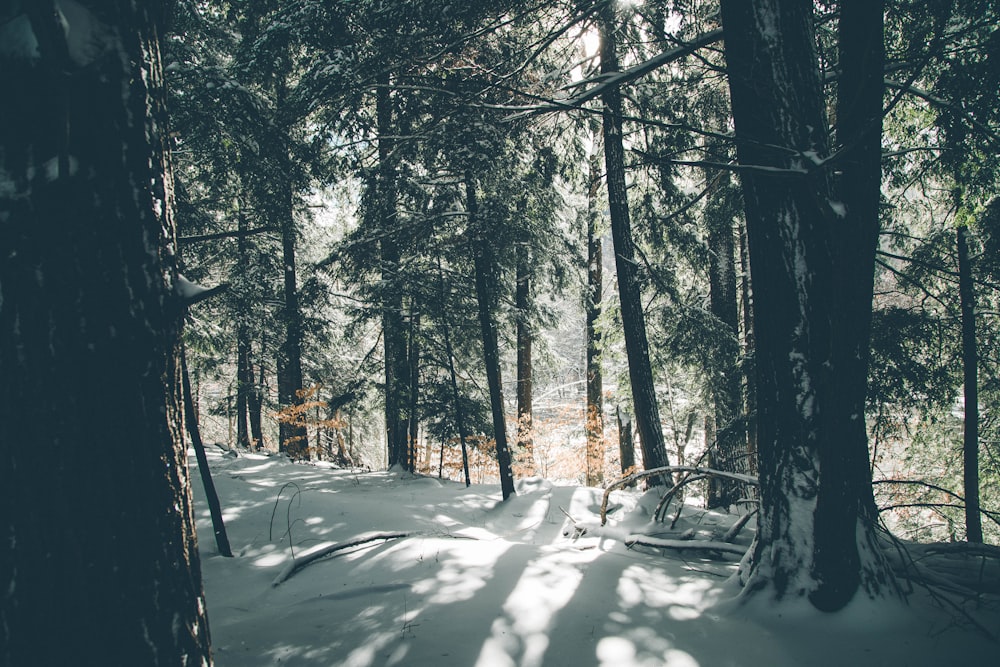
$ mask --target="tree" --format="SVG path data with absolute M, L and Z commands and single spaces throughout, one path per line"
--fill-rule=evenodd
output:
M 617 277 L 634 410 L 643 454 L 643 465 L 647 470 L 668 465 L 666 452 L 650 362 L 646 328 L 630 221 L 624 161 L 622 95 L 618 88 L 609 88 L 603 95 L 603 135 L 609 211 L 616 261 Z M 609 2 L 602 6 L 599 23 L 601 41 L 600 50 L 601 74 L 610 75 L 619 72 L 616 38 L 618 28 L 614 5 Z
M 893 582 L 876 543 L 874 508 L 863 413 L 868 361 L 874 260 L 878 230 L 879 169 L 882 108 L 882 2 L 847 0 L 840 4 L 839 44 L 841 73 L 836 112 L 839 153 L 831 160 L 824 100 L 814 38 L 813 7 L 808 3 L 780 0 L 722 0 L 726 58 L 749 237 L 750 264 L 755 292 L 754 334 L 756 358 L 761 507 L 758 532 L 742 579 L 749 591 L 768 589 L 778 599 L 805 595 L 819 609 L 833 611 L 844 607 L 860 588 L 872 596 L 882 593 Z M 842 171 L 835 190 L 832 162 Z
M 155 665 L 210 664 L 209 635 L 201 582 L 181 415 L 179 337 L 184 307 L 177 288 L 174 232 L 159 45 L 164 9 L 160 3 L 80 3 L 67 16 L 53 2 L 7 6 L 3 19 L 26 39 L 0 50 L 0 89 L 11 92 L 0 109 L 0 214 L 4 251 L 0 257 L 0 519 L 5 537 L 0 551 L 0 577 L 4 583 L 0 620 L 5 629 L 0 661 L 4 665 L 106 663 Z M 44 476 L 56 482 L 40 493 L 38 483 Z

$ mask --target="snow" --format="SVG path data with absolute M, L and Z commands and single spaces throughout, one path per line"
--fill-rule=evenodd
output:
M 398 472 L 358 472 L 290 462 L 284 457 L 242 454 L 236 459 L 217 450 L 208 453 L 236 558 L 219 557 L 200 483 L 193 479 L 203 576 L 216 664 L 221 667 L 346 665 L 523 666 L 677 667 L 991 664 L 998 647 L 914 593 L 908 607 L 899 602 L 858 600 L 834 616 L 813 610 L 806 601 L 773 605 L 765 596 L 743 599 L 732 578 L 737 564 L 709 559 L 705 551 L 625 547 L 626 536 L 641 535 L 665 541 L 696 532 L 699 539 L 719 539 L 736 517 L 687 507 L 677 528 L 649 522 L 657 500 L 654 492 L 614 491 L 608 527 L 598 527 L 602 489 L 560 486 L 537 478 L 519 482 L 516 496 L 501 504 L 498 486 L 461 484 Z M 276 577 L 306 552 L 366 535 L 408 531 L 408 537 L 372 541 L 314 561 L 275 586 Z M 748 546 L 753 531 L 744 531 L 737 543 Z M 998 616 L 990 616 L 993 630 L 1000 628 Z

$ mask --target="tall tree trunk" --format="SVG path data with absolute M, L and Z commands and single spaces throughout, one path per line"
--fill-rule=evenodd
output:
M 736 292 L 735 247 L 733 232 L 734 212 L 729 204 L 730 175 L 725 172 L 711 178 L 705 215 L 708 230 L 710 301 L 710 309 L 713 315 L 724 327 L 727 340 L 715 350 L 718 356 L 714 361 L 721 372 L 711 384 L 715 410 L 714 421 L 714 442 L 709 450 L 709 467 L 729 472 L 749 473 L 746 438 L 740 413 L 742 394 L 738 362 L 739 334 L 739 311 Z M 740 483 L 716 477 L 708 481 L 707 508 L 727 508 L 741 498 Z
M 280 127 L 279 170 L 276 207 L 281 230 L 283 273 L 283 316 L 285 327 L 285 337 L 278 356 L 278 388 L 279 410 L 293 410 L 295 419 L 279 419 L 279 450 L 287 453 L 294 458 L 309 458 L 308 435 L 305 423 L 305 415 L 297 413 L 303 401 L 299 392 L 304 388 L 301 360 L 301 351 L 303 328 L 296 277 L 296 228 L 294 216 L 294 201 L 290 147 L 290 128 Z M 287 95 L 286 81 L 282 79 L 277 83 L 276 104 L 280 114 L 285 108 Z M 286 412 L 286 417 L 293 416 Z
M 881 2 L 846 0 L 841 3 L 841 64 L 844 69 L 838 106 L 838 139 L 843 143 L 843 202 L 832 200 L 831 174 L 820 160 L 829 153 L 825 107 L 815 47 L 812 4 L 790 0 L 722 0 L 726 54 L 739 160 L 746 168 L 742 176 L 755 300 L 754 331 L 756 344 L 761 510 L 754 547 L 741 577 L 749 591 L 769 589 L 777 599 L 805 595 L 817 609 L 833 611 L 845 606 L 861 586 L 870 596 L 879 593 L 892 578 L 875 542 L 872 492 L 863 419 L 866 368 L 877 220 L 862 203 L 878 198 L 880 176 L 877 167 L 881 117 Z M 845 119 L 854 113 L 865 119 L 854 124 Z
M 197 417 L 194 407 L 194 402 L 186 362 L 186 352 L 182 345 L 180 353 L 182 386 L 184 409 L 185 425 L 192 443 L 192 447 L 195 451 L 207 503 L 209 507 L 216 542 L 220 555 L 227 557 L 233 556 L 222 516 L 221 506 L 208 463 Z
M 440 327 L 444 341 L 455 413 L 456 427 L 459 435 L 463 469 L 466 487 L 471 486 L 468 451 L 468 435 L 462 401 L 458 386 L 457 373 L 455 368 L 454 353 L 450 332 L 450 328 L 447 322 L 442 322 Z M 440 303 L 445 305 L 446 301 L 445 287 L 440 259 L 438 259 L 438 272 Z M 443 460 L 444 443 L 442 443 L 441 455 Z M 441 475 L 440 464 L 439 466 L 439 478 Z
M 236 403 L 237 447 L 251 449 L 249 426 L 249 395 L 253 388 L 253 381 L 251 361 L 251 344 L 248 323 L 250 316 L 250 300 L 241 288 L 234 295 L 237 300 L 236 324 L 237 344 L 237 399 Z M 247 264 L 246 232 L 248 228 L 246 215 L 240 210 L 238 216 L 238 229 L 240 234 L 237 238 L 237 271 L 245 272 Z
M 407 454 L 405 468 L 411 472 L 416 472 L 416 464 L 419 424 L 418 411 L 420 365 L 420 343 L 419 339 L 420 319 L 420 314 L 415 303 L 411 304 L 407 359 L 409 370 L 407 394 L 408 401 L 407 414 Z
M 601 367 L 601 335 L 596 325 L 601 314 L 603 282 L 603 263 L 602 242 L 598 229 L 600 216 L 599 197 L 601 176 L 599 155 L 596 147 L 589 160 L 589 177 L 587 221 L 588 263 L 588 280 L 585 298 L 586 322 L 586 436 L 587 486 L 603 486 L 604 423 L 603 408 L 603 387 Z
M 738 224 L 740 259 L 741 263 L 740 294 L 743 333 L 742 348 L 743 352 L 742 371 L 744 385 L 743 404 L 746 420 L 748 471 L 755 476 L 758 472 L 757 419 L 757 400 L 753 330 L 753 297 L 750 273 L 749 255 L 745 224 Z M 750 491 L 756 494 L 756 489 Z
M 494 290 L 499 272 L 488 236 L 479 217 L 475 179 L 470 175 L 466 175 L 467 206 L 473 257 L 478 308 L 489 392 L 502 494 L 504 501 L 515 493 L 510 451 L 507 441 L 503 401 L 497 326 L 495 313 L 497 296 Z
M 39 46 L 0 49 L 0 175 L 0 448 L 0 628 L 0 665 L 69 665 L 94 660 L 104 664 L 164 666 L 211 663 L 181 411 L 179 337 L 184 306 L 176 291 L 175 236 L 159 44 L 159 4 L 80 2 L 74 5 L 78 20 L 66 25 L 52 3 L 9 4 L 7 20 L 24 20 Z
M 251 444 L 254 450 L 260 450 L 264 445 L 262 414 L 263 408 L 264 384 L 264 367 L 259 367 L 259 379 L 255 375 L 252 357 L 248 357 L 248 378 L 250 382 L 250 390 L 247 397 Z M 264 350 L 260 351 L 262 358 Z M 248 350 L 252 350 L 251 346 Z
M 957 242 L 959 273 L 960 303 L 962 319 L 962 354 L 964 381 L 964 435 L 963 439 L 964 467 L 964 485 L 967 541 L 983 543 L 983 534 L 980 509 L 978 445 L 978 424 L 979 418 L 978 401 L 978 353 L 977 349 L 975 301 L 968 246 L 968 227 L 962 223 L 957 230 Z
M 398 244 L 397 177 L 394 160 L 393 117 L 389 73 L 380 74 L 376 91 L 379 168 L 377 188 L 381 270 L 382 274 L 382 316 L 385 369 L 385 418 L 389 467 L 398 464 L 405 467 L 407 447 L 408 422 L 405 416 L 405 390 L 408 379 L 406 356 L 406 338 L 402 312 L 403 303 L 399 272 L 400 266 L 400 249 Z
M 517 369 L 517 450 L 525 464 L 525 475 L 534 476 L 532 388 L 532 330 L 529 322 L 530 310 L 531 269 L 528 249 L 525 243 L 517 246 L 517 272 L 515 290 Z
M 611 88 L 603 94 L 603 133 L 610 219 L 615 252 L 618 286 L 633 402 L 643 456 L 643 466 L 648 469 L 669 465 L 668 461 L 656 397 L 646 335 L 646 330 L 629 216 L 622 132 L 622 97 L 618 88 Z M 608 75 L 619 71 L 616 34 L 617 22 L 613 3 L 606 3 L 600 12 L 599 27 L 601 40 L 600 51 L 600 65 L 602 74 Z M 663 483 L 657 477 L 650 483 Z

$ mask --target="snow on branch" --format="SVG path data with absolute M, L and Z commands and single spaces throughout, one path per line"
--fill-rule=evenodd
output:
M 747 551 L 747 547 L 719 541 L 669 539 L 659 538 L 637 534 L 632 534 L 625 539 L 625 546 L 630 547 L 638 545 L 659 548 L 713 551 L 722 554 L 729 554 L 742 558 Z
M 728 472 L 706 467 L 677 465 L 659 467 L 633 474 L 618 480 L 606 488 L 603 496 L 600 515 L 602 526 L 606 524 L 607 505 L 612 491 L 628 486 L 637 481 L 653 477 L 670 475 L 674 472 L 687 472 L 709 477 L 720 477 L 735 480 L 753 486 L 759 486 L 758 480 L 755 476 Z

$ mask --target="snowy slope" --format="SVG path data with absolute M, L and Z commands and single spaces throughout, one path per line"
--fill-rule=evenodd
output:
M 909 607 L 894 602 L 857 603 L 833 617 L 790 605 L 738 604 L 729 578 L 736 566 L 706 558 L 704 552 L 662 553 L 646 547 L 626 548 L 621 537 L 629 533 L 664 534 L 667 528 L 648 519 L 657 498 L 634 491 L 613 493 L 609 528 L 596 529 L 601 489 L 561 487 L 536 479 L 520 482 L 517 497 L 502 505 L 498 487 L 464 485 L 393 472 L 356 473 L 255 455 L 230 458 L 209 452 L 235 559 L 218 556 L 196 466 L 192 457 L 202 563 L 216 664 L 222 667 L 286 665 L 569 666 L 783 667 L 995 664 L 1000 648 L 914 594 Z M 374 541 L 309 564 L 278 585 L 273 584 L 293 557 L 371 532 L 406 531 L 410 537 Z M 695 528 L 701 539 L 721 535 L 731 518 L 689 508 L 684 528 Z M 983 616 L 995 631 L 1000 631 L 996 614 Z M 581 536 L 568 516 L 590 528 Z

